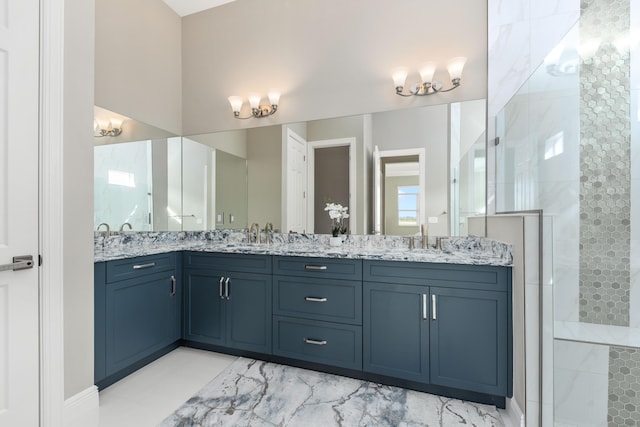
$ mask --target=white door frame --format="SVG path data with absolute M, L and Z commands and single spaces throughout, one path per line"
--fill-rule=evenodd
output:
M 40 157 L 40 213 L 40 252 L 45 260 L 39 270 L 40 280 L 40 364 L 41 368 L 40 397 L 40 426 L 62 426 L 64 402 L 64 345 L 63 322 L 63 248 L 63 164 L 64 70 L 64 0 L 40 0 L 40 50 L 40 139 L 39 143 Z
M 315 180 L 314 176 L 315 164 L 315 150 L 319 148 L 324 148 L 345 146 L 349 147 L 349 227 L 352 234 L 356 233 L 357 227 L 357 209 L 355 200 L 357 200 L 356 179 L 356 137 L 347 137 L 349 138 L 332 139 L 326 140 L 308 141 L 307 157 L 308 161 L 307 186 L 307 229 L 310 233 L 314 233 L 315 216 L 314 207 L 315 187 L 314 189 Z

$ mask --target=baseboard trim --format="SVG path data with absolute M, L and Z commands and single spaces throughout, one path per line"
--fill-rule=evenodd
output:
M 525 417 L 522 411 L 514 398 L 506 399 L 506 406 L 505 411 L 507 416 L 513 427 L 526 427 Z
M 69 426 L 76 425 L 76 421 L 80 419 L 84 419 L 93 413 L 97 414 L 99 407 L 99 399 L 98 388 L 94 385 L 65 400 L 64 405 L 63 414 L 64 426 Z

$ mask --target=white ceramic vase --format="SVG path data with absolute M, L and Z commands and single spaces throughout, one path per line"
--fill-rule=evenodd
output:
M 335 237 L 331 236 L 329 239 L 329 243 L 331 247 L 341 246 L 342 244 L 342 237 L 340 236 Z

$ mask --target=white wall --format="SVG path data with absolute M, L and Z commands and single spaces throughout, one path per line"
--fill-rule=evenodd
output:
M 95 104 L 110 110 L 143 122 L 177 134 L 182 134 L 181 41 L 181 20 L 164 2 L 157 0 L 95 0 L 96 19 L 95 24 Z
M 93 55 L 94 49 L 94 3 L 86 0 L 66 0 L 64 20 L 64 144 L 63 203 L 64 215 L 63 234 L 64 266 L 64 375 L 65 399 L 93 386 L 93 338 L 94 334 L 93 299 L 93 150 L 92 140 L 94 71 Z
M 201 133 L 245 127 L 305 121 L 486 97 L 486 3 L 481 1 L 454 0 L 434 2 L 419 0 L 378 1 L 373 4 L 364 0 L 289 1 L 285 0 L 245 1 L 231 3 L 183 18 L 183 128 L 186 133 Z M 463 73 L 462 86 L 453 92 L 420 98 L 402 98 L 395 95 L 391 75 L 394 68 L 404 65 L 414 71 L 407 82 L 415 82 L 419 65 L 430 59 L 442 64 L 435 77 L 444 83 L 449 81 L 446 64 L 454 56 L 466 56 L 469 62 Z M 267 119 L 235 120 L 226 97 L 232 95 L 246 96 L 252 90 L 264 94 L 273 86 L 282 92 L 279 112 Z

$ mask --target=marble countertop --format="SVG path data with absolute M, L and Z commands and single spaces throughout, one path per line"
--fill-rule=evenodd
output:
M 512 266 L 511 246 L 503 243 L 480 237 L 463 237 L 449 238 L 444 241 L 442 250 L 429 249 L 409 249 L 404 238 L 397 236 L 349 236 L 339 247 L 329 246 L 327 235 L 279 235 L 270 243 L 250 244 L 237 236 L 229 235 L 218 236 L 178 233 L 175 239 L 167 238 L 167 234 L 150 233 L 145 236 L 136 236 L 129 234 L 117 238 L 109 237 L 101 239 L 97 238 L 94 246 L 95 262 L 129 258 L 139 256 L 185 250 L 218 253 L 229 253 L 357 259 L 459 264 L 472 265 Z M 420 239 L 415 246 L 420 248 Z

